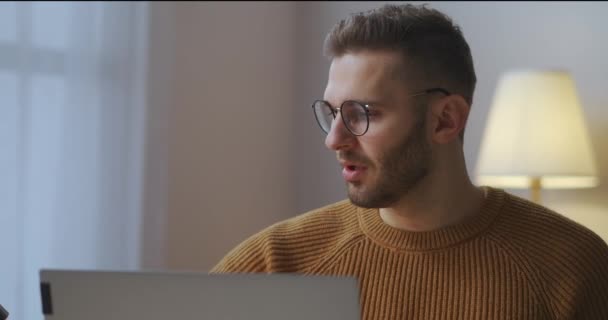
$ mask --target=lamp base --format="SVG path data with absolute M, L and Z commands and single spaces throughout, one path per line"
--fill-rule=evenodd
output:
M 531 200 L 537 204 L 541 204 L 541 187 L 542 189 L 541 182 L 541 178 L 539 177 L 532 177 L 530 183 L 530 192 Z

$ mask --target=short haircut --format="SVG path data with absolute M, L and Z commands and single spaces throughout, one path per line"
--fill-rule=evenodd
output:
M 426 5 L 418 6 L 407 4 L 403 5 L 387 5 L 373 10 L 353 14 L 335 24 L 325 39 L 324 48 L 324 54 L 330 58 L 339 57 L 345 54 L 365 50 L 392 50 L 401 51 L 404 55 L 404 65 L 409 73 L 401 75 L 409 85 L 424 86 L 413 89 L 422 90 L 431 87 L 443 87 L 452 93 L 461 94 L 471 106 L 476 82 L 476 77 L 470 49 L 459 27 L 446 15 L 434 9 L 427 8 Z

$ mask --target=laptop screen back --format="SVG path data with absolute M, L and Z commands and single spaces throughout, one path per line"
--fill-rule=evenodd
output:
M 43 312 L 46 320 L 87 320 L 128 319 L 163 320 L 174 319 L 187 320 L 216 319 L 236 320 L 309 319 L 360 319 L 358 286 L 355 278 L 288 274 L 214 274 L 163 272 L 133 272 L 41 270 L 40 275 Z

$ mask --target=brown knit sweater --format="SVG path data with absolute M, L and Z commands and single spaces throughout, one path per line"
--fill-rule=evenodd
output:
M 498 189 L 486 188 L 488 195 L 480 214 L 461 224 L 430 232 L 407 232 L 393 228 L 382 222 L 377 209 L 362 209 L 344 201 L 300 215 L 269 227 L 245 241 L 230 252 L 211 272 L 217 273 L 232 272 L 290 272 L 308 274 L 357 276 L 360 284 L 361 315 L 365 319 L 608 319 L 608 247 L 604 241 L 588 229 L 556 213 Z

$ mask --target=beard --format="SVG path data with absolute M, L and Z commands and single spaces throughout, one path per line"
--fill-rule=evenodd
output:
M 428 175 L 430 170 L 431 154 L 430 146 L 425 139 L 425 118 L 420 116 L 410 135 L 405 140 L 394 148 L 387 151 L 379 157 L 376 181 L 366 185 L 361 182 L 347 184 L 349 198 L 354 205 L 365 208 L 386 208 L 394 204 L 407 194 L 424 178 Z M 364 163 L 370 163 L 370 161 L 345 152 L 342 158 L 349 159 L 357 159 Z

